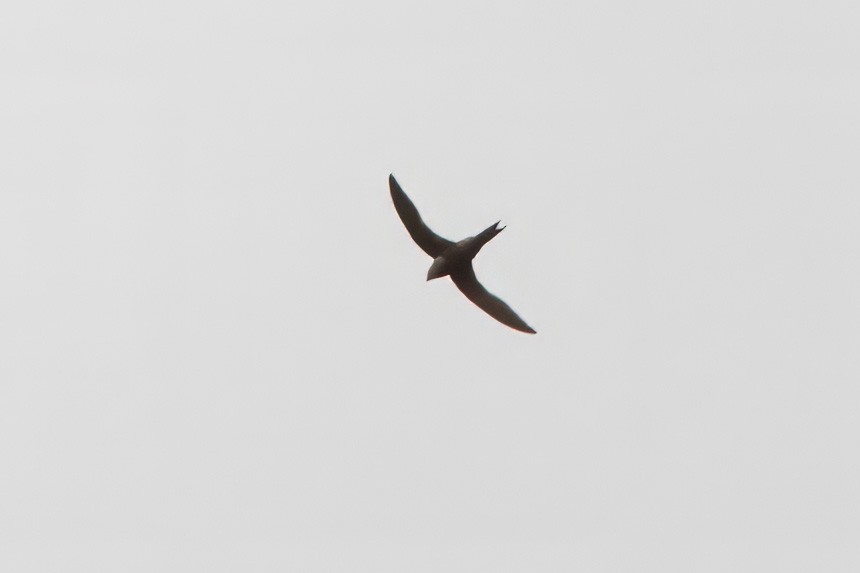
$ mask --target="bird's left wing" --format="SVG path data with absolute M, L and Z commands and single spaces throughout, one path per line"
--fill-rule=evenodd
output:
M 416 207 L 402 189 L 392 174 L 389 178 L 389 183 L 392 200 L 399 216 L 410 235 L 420 248 L 433 258 L 440 256 L 453 242 L 443 238 L 434 233 L 423 221 Z

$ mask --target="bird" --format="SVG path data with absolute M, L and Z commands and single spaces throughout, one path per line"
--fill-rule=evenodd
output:
M 491 293 L 478 281 L 472 265 L 472 261 L 484 245 L 501 232 L 505 227 L 499 228 L 500 220 L 474 236 L 455 242 L 446 239 L 433 232 L 423 221 L 416 207 L 400 186 L 392 173 L 389 178 L 390 193 L 396 210 L 407 231 L 417 245 L 425 252 L 434 259 L 427 273 L 427 281 L 443 277 L 449 276 L 457 287 L 469 300 L 496 320 L 516 330 L 531 334 L 537 333 L 512 308 L 499 298 Z

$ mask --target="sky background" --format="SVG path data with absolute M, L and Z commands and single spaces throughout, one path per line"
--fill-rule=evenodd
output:
M 860 571 L 860 49 L 857 2 L 795 2 L 386 2 L 11 2 L 0 19 L 0 565 L 3 571 L 599 572 Z M 507 329 L 470 304 L 447 279 L 424 282 L 431 260 L 410 240 L 391 203 L 386 180 L 392 171 L 435 232 L 457 241 L 499 220 L 508 227 L 475 259 L 477 276 L 539 332 L 532 337 Z

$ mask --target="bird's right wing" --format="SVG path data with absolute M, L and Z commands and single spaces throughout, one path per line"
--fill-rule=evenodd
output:
M 466 267 L 453 272 L 450 276 L 457 287 L 476 305 L 498 321 L 510 327 L 522 332 L 535 334 L 536 332 L 503 301 L 488 291 L 477 280 L 473 267 L 470 263 Z
M 399 216 L 410 235 L 420 248 L 433 258 L 440 256 L 453 242 L 436 235 L 423 221 L 416 207 L 402 189 L 392 174 L 389 178 L 389 183 L 392 200 Z

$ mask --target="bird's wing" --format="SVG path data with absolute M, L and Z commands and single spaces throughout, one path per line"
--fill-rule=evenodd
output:
M 392 175 L 389 176 L 389 183 L 392 200 L 399 216 L 410 235 L 420 248 L 433 258 L 440 256 L 453 242 L 436 235 L 423 221 L 417 209 Z
M 468 264 L 465 268 L 459 269 L 450 275 L 453 281 L 466 297 L 491 316 L 503 324 L 520 331 L 528 333 L 537 333 L 527 324 L 503 301 L 488 291 L 478 282 L 472 265 Z

